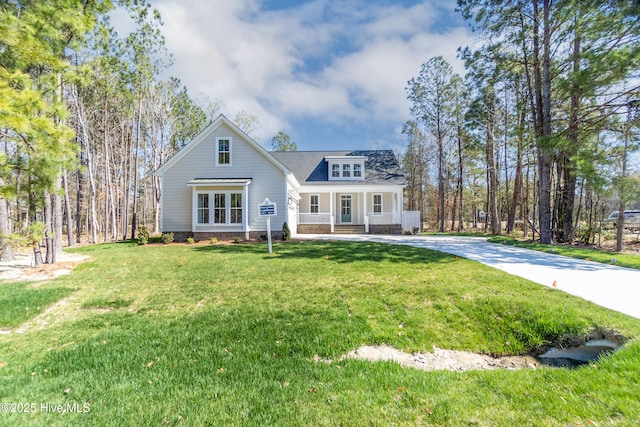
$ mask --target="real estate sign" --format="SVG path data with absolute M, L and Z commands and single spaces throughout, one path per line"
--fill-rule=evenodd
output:
M 277 215 L 276 203 L 271 202 L 267 199 L 264 200 L 266 201 L 259 205 L 259 215 L 262 216 L 268 216 Z
M 269 253 L 272 253 L 272 247 L 271 230 L 270 217 L 276 215 L 277 215 L 276 203 L 272 202 L 267 198 L 259 206 L 259 216 L 266 216 L 267 222 L 267 232 Z

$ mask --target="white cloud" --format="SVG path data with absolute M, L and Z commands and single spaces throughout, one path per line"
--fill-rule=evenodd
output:
M 408 118 L 408 105 L 404 90 L 407 80 L 418 74 L 421 64 L 436 55 L 443 55 L 457 70 L 456 50 L 458 46 L 468 44 L 472 38 L 464 28 L 456 28 L 444 34 L 430 30 L 442 18 L 434 0 L 407 7 L 387 2 L 312 0 L 293 8 L 271 11 L 263 11 L 262 2 L 257 0 L 218 0 L 211 2 L 196 0 L 156 0 L 151 3 L 161 12 L 164 23 L 163 31 L 168 49 L 174 56 L 174 64 L 167 74 L 180 78 L 192 94 L 203 93 L 213 98 L 223 98 L 230 118 L 242 109 L 258 116 L 267 138 L 286 128 L 289 119 L 309 117 L 329 122 L 386 120 L 402 122 Z

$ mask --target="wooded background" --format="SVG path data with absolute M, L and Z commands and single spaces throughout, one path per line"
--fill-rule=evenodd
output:
M 441 57 L 427 59 L 418 75 L 405 84 L 411 118 L 404 126 L 408 147 L 399 155 L 407 178 L 406 209 L 421 210 L 425 224 L 442 231 L 482 226 L 497 235 L 520 227 L 526 236 L 544 241 L 594 243 L 602 218 L 612 210 L 640 207 L 640 179 L 637 156 L 640 88 L 640 4 L 636 1 L 459 1 L 457 8 L 478 36 L 479 44 L 458 50 L 465 62 L 466 76 L 457 75 Z M 138 26 L 131 34 L 117 35 L 107 18 L 114 5 L 110 0 L 60 0 L 53 2 L 33 0 L 0 2 L 0 260 L 12 258 L 12 246 L 19 242 L 47 246 L 45 262 L 53 262 L 63 244 L 107 242 L 134 237 L 140 224 L 159 234 L 160 186 L 152 172 L 204 128 L 221 111 L 223 100 L 192 96 L 177 77 L 164 82 L 157 76 L 172 63 L 163 41 L 161 16 L 147 1 L 121 0 L 116 6 L 126 8 Z M 232 120 L 250 136 L 259 119 L 244 110 Z M 295 149 L 296 145 L 282 131 L 272 139 L 272 148 Z
M 458 0 L 458 9 L 478 36 L 478 45 L 459 49 L 468 73 L 464 77 L 453 73 L 451 66 L 441 57 L 433 58 L 424 64 L 418 76 L 408 82 L 407 93 L 414 119 L 406 124 L 405 131 L 410 141 L 403 163 L 409 183 L 407 194 L 408 209 L 422 210 L 425 221 L 440 230 L 460 230 L 482 218 L 491 233 L 512 232 L 517 224 L 527 236 L 539 239 L 542 243 L 579 241 L 593 243 L 601 221 L 611 211 L 640 206 L 640 178 L 637 160 L 630 165 L 630 152 L 638 150 L 638 134 L 640 51 L 640 3 L 631 1 L 468 1 Z

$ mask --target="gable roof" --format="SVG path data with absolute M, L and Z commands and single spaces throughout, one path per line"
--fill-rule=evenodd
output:
M 404 175 L 392 150 L 345 150 L 343 151 L 278 151 L 269 153 L 287 167 L 295 176 L 300 184 L 325 184 L 348 185 L 371 184 L 406 185 Z M 356 156 L 366 157 L 365 166 L 365 180 L 329 180 L 328 164 L 326 157 L 347 158 Z
M 171 168 L 219 127 L 224 124 L 228 126 L 246 142 L 287 175 L 291 173 L 285 166 L 260 145 L 222 114 L 221 114 L 204 129 L 191 141 L 183 147 L 155 171 L 153 175 L 161 176 Z

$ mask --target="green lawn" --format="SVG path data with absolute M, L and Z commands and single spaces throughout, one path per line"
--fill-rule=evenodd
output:
M 640 255 L 619 253 L 589 248 L 564 245 L 550 245 L 518 240 L 512 237 L 495 236 L 488 239 L 489 242 L 506 244 L 538 251 L 553 253 L 573 258 L 582 259 L 588 259 L 591 261 L 631 268 L 636 269 L 640 269 Z
M 274 243 L 274 255 L 268 255 L 266 244 L 136 246 L 130 243 L 91 246 L 76 250 L 94 258 L 78 266 L 72 274 L 38 285 L 0 283 L 0 308 L 40 305 L 45 314 L 31 313 L 1 317 L 0 329 L 16 328 L 20 321 L 32 326 L 30 331 L 0 335 L 0 402 L 35 404 L 35 413 L 1 413 L 0 426 L 135 425 L 304 425 L 444 425 L 448 426 L 567 425 L 636 425 L 640 418 L 640 321 L 553 290 L 455 256 L 410 247 L 368 243 L 330 242 Z M 631 339 L 623 350 L 579 369 L 550 368 L 516 371 L 423 372 L 401 367 L 391 362 L 374 363 L 338 358 L 363 344 L 384 343 L 406 351 L 431 351 L 434 346 L 500 355 L 521 353 L 570 335 L 584 335 L 596 329 L 614 330 Z M 51 412 L 56 405 L 71 409 L 65 414 Z M 332 364 L 315 361 L 330 358 Z

